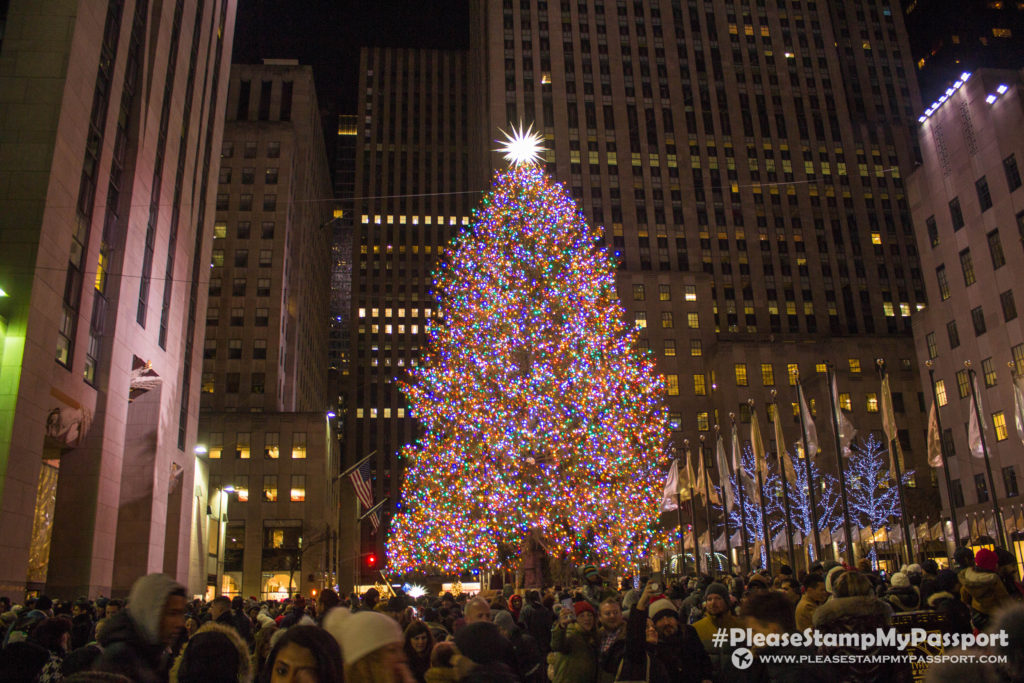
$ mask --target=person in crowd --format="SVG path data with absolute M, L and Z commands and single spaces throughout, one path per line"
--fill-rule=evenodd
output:
M 871 582 L 859 571 L 845 571 L 835 577 L 831 598 L 815 610 L 813 617 L 813 625 L 815 629 L 824 633 L 873 633 L 879 628 L 884 629 L 889 626 L 892 609 L 888 603 L 875 596 Z M 899 663 L 894 655 L 899 654 L 894 647 L 879 645 L 867 650 L 847 645 L 822 646 L 818 650 L 821 655 L 833 657 L 845 657 L 851 655 L 871 655 L 870 658 L 832 664 L 828 674 L 831 680 L 855 682 L 905 681 L 909 671 L 909 664 Z
M 534 590 L 527 590 L 525 596 L 525 601 L 520 614 L 520 622 L 527 633 L 531 635 L 537 643 L 542 653 L 546 655 L 550 649 L 550 636 L 554 616 L 550 608 L 542 604 L 540 591 Z
M 37 683 L 44 666 L 50 661 L 50 653 L 43 647 L 35 643 L 24 641 L 12 641 L 0 651 L 0 681 L 7 683 Z
M 574 603 L 571 609 L 564 607 L 559 614 L 558 621 L 551 634 L 551 653 L 558 653 L 554 665 L 553 683 L 590 682 L 596 680 L 597 662 L 597 652 L 596 613 L 589 601 L 581 600 Z
M 1012 602 L 1009 606 L 998 613 L 991 623 L 990 633 L 1006 633 L 1006 645 L 999 641 L 989 648 L 959 649 L 946 649 L 944 654 L 949 656 L 948 660 L 930 665 L 925 674 L 925 683 L 962 683 L 966 681 L 975 681 L 1007 683 L 1021 681 L 1024 677 L 1024 605 Z M 979 655 L 987 656 L 988 661 L 979 661 Z M 960 655 L 974 655 L 973 660 Z
M 271 623 L 263 626 L 255 633 L 253 650 L 251 657 L 253 671 L 258 672 L 262 671 L 272 648 L 274 643 L 273 640 L 274 635 L 279 629 L 277 625 L 271 621 Z
M 780 583 L 779 591 L 789 600 L 791 605 L 795 608 L 802 596 L 801 591 L 801 586 L 799 580 L 793 576 L 786 576 Z
M 234 626 L 242 638 L 251 647 L 253 640 L 252 622 L 244 611 L 245 605 L 244 599 L 240 596 L 235 596 L 231 601 L 231 614 Z
M 465 609 L 464 625 L 468 625 L 482 621 L 492 621 L 491 606 L 483 599 L 478 597 L 468 602 Z
M 626 634 L 626 622 L 618 598 L 610 597 L 602 601 L 598 614 L 598 683 L 612 683 L 615 679 L 616 671 L 608 668 L 610 657 L 621 658 Z
M 922 584 L 922 608 L 945 614 L 947 624 L 946 633 L 972 633 L 973 629 L 969 607 L 959 597 L 960 588 L 956 573 L 951 570 L 945 569 L 938 572 L 934 578 Z
M 99 635 L 99 643 L 103 650 L 103 654 L 96 666 L 96 670 L 122 674 L 140 683 L 165 681 L 172 661 L 170 647 L 172 642 L 184 629 L 185 589 L 170 577 L 163 574 L 152 574 L 137 578 L 130 591 L 127 607 L 111 616 Z
M 812 572 L 806 575 L 803 581 L 804 592 L 795 609 L 795 622 L 797 630 L 802 632 L 813 626 L 813 616 L 816 610 L 828 599 L 829 595 L 825 587 L 825 581 L 821 574 Z
M 425 683 L 455 683 L 457 679 L 457 671 L 455 667 L 455 659 L 461 658 L 453 642 L 445 641 L 436 644 L 431 654 L 430 667 L 425 675 Z
M 341 608 L 335 608 L 324 618 L 324 627 L 337 641 L 341 648 L 346 681 L 366 681 L 370 683 L 412 683 L 414 679 L 407 665 L 404 647 L 404 635 L 398 623 L 392 618 L 380 612 L 361 611 L 353 613 Z
M 87 597 L 79 597 L 72 607 L 72 624 L 70 649 L 76 649 L 84 646 L 94 640 L 95 632 L 95 626 L 93 605 Z
M 1024 588 L 1018 578 L 1018 573 L 1016 560 L 1013 554 L 1001 547 L 996 547 L 995 551 L 997 558 L 997 572 L 1000 578 L 1007 590 L 1009 596 L 1014 600 L 1018 602 L 1024 600 Z
M 797 683 L 825 681 L 818 666 L 800 658 L 813 656 L 816 652 L 812 646 L 780 645 L 753 648 L 753 653 L 745 656 L 752 657 L 752 661 L 745 670 L 737 668 L 730 659 L 723 661 L 721 680 L 738 681 L 770 681 L 774 683 Z M 791 602 L 782 592 L 772 591 L 751 596 L 744 604 L 741 619 L 752 632 L 766 635 L 794 633 L 797 629 Z M 765 655 L 790 656 L 794 659 L 784 663 Z
M 404 629 L 404 647 L 406 658 L 410 671 L 419 683 L 424 683 L 426 671 L 430 668 L 430 656 L 435 642 L 430 629 L 423 621 L 414 620 Z
M 232 611 L 232 604 L 231 599 L 226 596 L 216 596 L 209 604 L 208 612 L 210 620 L 221 625 L 237 629 Z
M 738 628 L 742 626 L 741 621 L 735 617 L 732 611 L 729 592 L 723 584 L 715 582 L 708 585 L 704 592 L 704 616 L 693 624 L 702 644 L 709 653 L 713 651 L 712 642 L 712 637 L 719 628 Z
M 469 625 L 459 631 L 455 637 L 455 645 L 464 660 L 455 662 L 459 681 L 473 680 L 502 682 L 507 681 L 519 681 L 515 656 L 512 645 L 502 634 L 498 626 L 494 623 L 480 621 Z
M 974 556 L 974 566 L 970 566 L 960 571 L 959 578 L 962 587 L 961 598 L 970 604 L 972 623 L 979 630 L 985 630 L 992 618 L 999 609 L 1008 603 L 1011 599 L 998 573 L 998 561 L 996 553 L 986 548 L 980 548 Z
M 970 567 L 975 566 L 975 557 L 974 552 L 970 547 L 963 546 L 955 550 L 953 559 L 955 564 L 954 569 L 958 573 Z
M 34 642 L 47 650 L 49 658 L 39 675 L 39 683 L 48 683 L 61 680 L 61 665 L 69 650 L 71 637 L 72 623 L 65 615 L 46 618 L 36 625 L 29 635 L 28 642 Z
M 893 574 L 891 578 L 891 585 L 883 598 L 892 606 L 894 612 L 907 612 L 917 610 L 920 605 L 920 596 L 917 587 L 912 585 L 910 575 L 901 571 Z
M 524 683 L 546 683 L 544 657 L 538 645 L 531 635 L 523 631 L 515 622 L 512 614 L 508 611 L 501 611 L 495 615 L 494 622 L 501 634 L 510 643 L 514 665 L 514 671 Z
M 337 642 L 327 630 L 315 626 L 300 625 L 289 628 L 283 632 L 275 642 L 260 676 L 260 683 L 331 683 L 344 680 L 341 652 Z
M 171 668 L 169 678 L 171 683 L 249 683 L 253 678 L 248 646 L 235 628 L 211 621 L 204 625 L 186 642 Z
M 524 605 L 524 600 L 522 595 L 514 594 L 507 599 L 507 608 L 510 613 L 517 624 L 520 624 L 522 609 Z
M 637 610 L 646 610 L 650 618 L 657 640 L 648 650 L 664 669 L 668 681 L 672 683 L 694 683 L 712 680 L 712 663 L 694 628 L 688 624 L 681 622 L 675 605 L 669 599 L 661 598 L 648 605 L 653 595 L 653 588 L 645 591 L 637 605 Z M 764 590 L 767 591 L 767 581 L 763 581 Z

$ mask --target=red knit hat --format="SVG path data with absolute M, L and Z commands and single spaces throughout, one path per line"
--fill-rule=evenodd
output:
M 577 617 L 583 612 L 588 611 L 596 615 L 596 611 L 590 603 L 585 600 L 581 600 L 574 603 L 573 607 L 575 613 Z
M 979 569 L 995 572 L 998 567 L 998 557 L 995 552 L 986 548 L 980 548 L 975 555 L 975 566 Z

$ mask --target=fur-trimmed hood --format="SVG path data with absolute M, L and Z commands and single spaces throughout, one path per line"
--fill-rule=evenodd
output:
M 973 567 L 969 567 L 962 571 L 960 577 L 961 582 L 964 588 L 970 589 L 981 588 L 987 588 L 999 581 L 999 576 L 996 572 L 982 571 Z
M 845 618 L 872 618 L 887 620 L 892 612 L 892 608 L 885 602 L 873 596 L 856 596 L 830 599 L 815 610 L 813 617 L 813 624 L 815 628 Z
M 953 594 L 947 591 L 939 591 L 930 595 L 927 599 L 927 607 L 934 608 L 940 601 L 953 600 L 957 599 Z

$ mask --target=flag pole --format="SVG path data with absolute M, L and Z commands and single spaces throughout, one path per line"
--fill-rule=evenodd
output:
M 760 493 L 758 497 L 759 498 L 762 528 L 762 534 L 764 543 L 765 559 L 765 571 L 770 573 L 772 568 L 771 559 L 771 546 L 769 540 L 769 524 L 764 501 L 765 490 L 765 486 L 760 467 L 757 466 L 757 455 L 755 452 L 755 470 L 757 477 L 757 482 Z M 747 403 L 750 407 L 752 415 L 752 421 L 755 419 L 753 414 L 755 409 L 755 403 L 753 399 L 748 399 Z
M 375 455 L 377 451 L 373 450 L 367 455 L 362 458 L 353 465 L 348 468 L 335 477 L 335 480 L 342 479 L 350 474 L 361 466 L 365 462 Z
M 678 537 L 680 552 L 679 571 L 681 575 L 685 575 L 685 535 L 684 522 L 682 510 L 682 500 L 681 489 L 678 485 L 678 478 L 675 491 L 676 499 L 676 506 L 678 529 Z M 676 464 L 678 469 L 679 459 L 677 455 Z
M 910 536 L 902 480 L 902 474 L 900 450 L 893 451 L 894 445 L 898 443 L 897 438 L 887 439 L 889 440 L 888 447 L 890 451 L 891 461 L 895 470 L 895 484 L 897 489 L 900 507 L 900 519 L 904 545 L 907 552 L 907 563 L 913 562 L 913 548 Z M 887 373 L 884 359 L 879 358 L 875 361 L 880 380 L 884 380 Z M 891 406 L 891 396 L 888 400 Z M 887 419 L 883 415 L 883 420 Z M 893 437 L 897 436 L 894 432 Z
M 950 509 L 950 516 L 953 528 L 955 548 L 960 548 L 960 539 L 956 509 L 951 482 L 947 449 L 942 426 L 937 393 L 935 383 L 935 375 L 933 360 L 928 360 L 924 363 L 928 369 L 936 418 L 936 424 L 939 434 L 940 451 L 943 465 L 944 477 Z
M 718 459 L 719 479 L 722 490 L 722 495 L 721 497 L 723 522 L 727 563 L 727 571 L 731 574 L 732 570 L 731 541 L 729 534 L 729 512 L 727 502 L 731 496 L 727 496 L 725 487 L 729 485 L 728 459 L 724 457 L 724 446 L 720 432 L 720 427 L 716 424 L 714 427 L 716 434 L 716 457 L 720 448 L 722 457 Z
M 811 456 L 808 445 L 806 421 L 807 417 L 804 413 L 803 406 L 806 402 L 798 374 L 797 379 L 798 409 L 801 429 L 801 442 L 803 447 L 805 472 L 807 483 L 813 539 L 813 545 L 816 561 L 821 561 L 820 549 L 821 545 L 818 525 L 817 498 L 815 494 L 813 477 L 810 462 Z
M 989 451 L 985 434 L 983 419 L 980 410 L 980 404 L 975 389 L 975 380 L 976 374 L 972 367 L 970 360 L 965 360 L 964 364 L 968 371 L 970 387 L 974 405 L 975 416 L 979 425 L 978 430 L 981 442 L 986 470 L 989 482 L 990 493 L 994 516 L 994 522 L 997 526 L 998 540 L 1003 549 L 1008 548 L 1004 529 L 991 467 Z
M 710 489 L 709 478 L 707 472 L 708 468 L 708 464 L 705 458 L 705 434 L 699 435 L 700 445 L 700 461 L 703 466 L 703 472 L 697 476 L 703 476 L 704 484 L 704 492 L 703 501 L 705 509 L 706 527 L 709 539 L 708 573 L 713 574 L 714 544 L 712 533 L 710 502 Z
M 687 476 L 687 484 L 690 493 L 689 504 L 691 516 L 691 525 L 694 538 L 694 562 L 695 572 L 698 577 L 700 576 L 700 564 L 699 541 L 698 533 L 696 525 L 696 511 L 695 498 L 692 477 Z M 686 458 L 691 471 L 693 466 L 689 465 L 692 455 L 689 448 L 689 440 L 683 440 L 686 447 Z
M 839 485 L 843 510 L 844 532 L 847 544 L 847 551 L 851 562 L 856 560 L 853 541 L 843 458 L 842 452 L 843 448 L 839 433 L 840 429 L 837 418 L 837 412 L 840 408 L 835 404 L 836 400 L 832 390 L 833 382 L 837 382 L 834 366 L 831 362 L 827 362 L 826 366 L 829 385 L 828 393 L 831 411 L 831 418 L 835 443 Z
M 738 465 L 739 469 L 735 473 L 740 501 L 741 528 L 740 528 L 746 571 L 749 574 L 751 570 L 751 564 L 749 542 L 747 534 L 747 522 L 744 491 L 743 481 L 744 475 L 742 461 L 741 457 Z M 731 412 L 729 414 L 732 424 L 732 446 L 734 454 L 739 447 L 735 417 L 735 413 Z
M 793 540 L 792 513 L 788 491 L 788 481 L 783 460 L 787 456 L 784 442 L 777 438 L 776 448 L 783 494 L 786 528 L 788 557 L 791 569 L 796 570 L 795 555 Z M 770 392 L 774 408 L 775 432 L 780 438 L 782 436 L 781 415 L 776 399 L 777 391 L 773 388 Z

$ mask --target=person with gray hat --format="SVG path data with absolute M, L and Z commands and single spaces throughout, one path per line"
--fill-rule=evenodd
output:
M 715 646 L 713 640 L 714 633 L 722 628 L 744 628 L 744 622 L 733 614 L 728 588 L 723 584 L 715 582 L 708 585 L 704 592 L 704 600 L 703 604 L 704 616 L 692 625 L 698 636 L 711 661 L 713 669 L 716 673 L 723 670 L 723 660 L 731 656 L 732 648 L 725 646 Z

